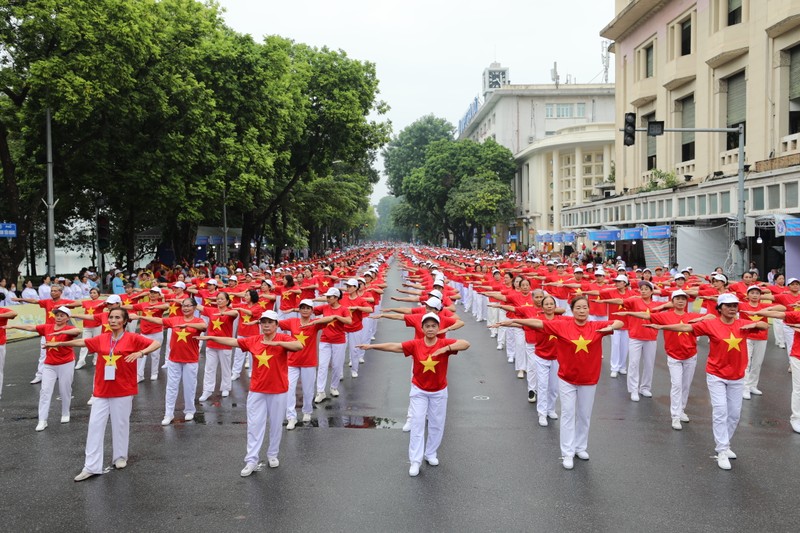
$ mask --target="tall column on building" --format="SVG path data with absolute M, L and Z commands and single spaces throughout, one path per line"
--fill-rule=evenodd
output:
M 553 225 L 548 227 L 548 230 L 556 231 L 560 231 L 561 192 L 560 152 L 557 149 L 552 152 L 553 186 L 553 209 L 552 213 L 553 217 Z
M 607 180 L 611 173 L 611 162 L 613 155 L 613 145 L 609 144 L 603 145 L 603 176 L 604 180 Z
M 579 206 L 583 204 L 584 189 L 583 178 L 583 154 L 582 147 L 577 146 L 574 153 L 575 161 L 575 186 L 574 191 L 575 197 L 574 204 Z

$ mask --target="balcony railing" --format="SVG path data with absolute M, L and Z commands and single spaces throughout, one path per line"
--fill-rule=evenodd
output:
M 675 172 L 678 177 L 689 175 L 694 175 L 695 171 L 695 160 L 689 160 L 677 164 L 675 168 Z
M 780 145 L 780 155 L 789 155 L 793 154 L 800 153 L 800 133 L 796 133 L 782 138 Z

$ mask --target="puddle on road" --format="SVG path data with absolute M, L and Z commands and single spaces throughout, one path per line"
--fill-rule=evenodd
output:
M 331 416 L 313 417 L 310 422 L 304 423 L 298 419 L 296 429 L 309 428 L 313 427 L 322 428 L 341 428 L 364 429 L 395 429 L 402 428 L 405 421 L 399 421 L 395 419 L 385 417 L 363 416 Z M 206 413 L 196 412 L 194 419 L 195 424 L 206 425 L 210 424 L 223 425 L 229 424 L 236 425 L 246 425 L 246 420 L 228 420 L 220 419 L 215 416 L 209 421 L 206 417 Z M 193 422 L 185 422 L 176 420 L 172 423 L 185 424 L 190 424 Z

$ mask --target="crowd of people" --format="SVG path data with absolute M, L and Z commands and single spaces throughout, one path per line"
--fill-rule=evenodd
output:
M 467 325 L 461 314 L 473 314 L 469 327 L 484 327 L 526 387 L 527 401 L 535 405 L 542 428 L 559 419 L 562 465 L 573 470 L 575 458 L 589 460 L 588 441 L 595 391 L 602 373 L 603 338 L 611 335 L 608 376 L 626 379 L 631 402 L 651 397 L 658 331 L 663 331 L 670 378 L 670 426 L 677 431 L 690 421 L 687 406 L 698 355 L 697 337 L 709 337 L 706 379 L 712 406 L 712 424 L 718 467 L 728 470 L 736 455 L 730 447 L 744 401 L 760 395 L 759 380 L 771 318 L 776 345 L 786 349 L 792 373 L 791 427 L 800 434 L 800 344 L 793 341 L 800 326 L 800 280 L 776 275 L 771 283 L 759 282 L 756 272 L 746 272 L 741 281 L 731 283 L 720 270 L 706 274 L 694 273 L 691 267 L 628 268 L 623 261 L 602 265 L 531 253 L 500 256 L 483 252 L 406 246 L 395 249 L 378 245 L 340 252 L 322 260 L 234 267 L 232 272 L 178 268 L 137 275 L 137 283 L 123 280 L 121 291 L 103 295 L 89 274 L 67 295 L 65 280 L 57 279 L 43 293 L 7 297 L 7 304 L 25 302 L 39 305 L 47 312 L 44 325 L 7 325 L 16 315 L 13 306 L 0 307 L 0 394 L 7 328 L 23 329 L 41 336 L 40 357 L 32 384 L 41 383 L 37 432 L 46 430 L 54 384 L 59 383 L 62 423 L 69 423 L 72 376 L 82 368 L 95 369 L 84 469 L 74 478 L 78 482 L 103 473 L 103 442 L 107 420 L 111 419 L 114 467 L 127 467 L 131 402 L 146 377 L 155 382 L 166 368 L 166 390 L 163 426 L 171 425 L 182 402 L 184 421 L 193 421 L 197 402 L 229 396 L 233 381 L 248 376 L 247 449 L 241 476 L 248 476 L 258 469 L 261 449 L 268 435 L 267 466 L 278 467 L 282 432 L 311 422 L 313 406 L 339 396 L 348 358 L 352 385 L 369 350 L 401 353 L 412 359 L 412 375 L 405 431 L 409 433 L 409 475 L 418 476 L 423 461 L 436 467 L 446 419 L 448 358 L 471 346 L 455 332 Z M 405 341 L 373 343 L 380 319 L 400 320 L 412 330 Z M 385 296 L 387 269 L 397 263 L 404 286 Z M 200 358 L 205 357 L 202 391 L 196 401 Z M 389 300 L 405 304 L 388 308 Z

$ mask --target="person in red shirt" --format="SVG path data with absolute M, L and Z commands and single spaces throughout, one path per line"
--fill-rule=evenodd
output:
M 266 309 L 271 302 L 267 300 L 261 300 L 259 294 L 256 290 L 252 289 L 242 294 L 246 295 L 246 300 L 235 307 L 239 314 L 239 323 L 236 333 L 236 337 L 248 337 L 260 333 L 259 317 Z M 250 361 L 253 355 L 244 353 L 238 346 L 233 349 L 233 356 L 232 381 L 238 380 L 243 368 L 250 368 Z
M 242 350 L 254 354 L 254 364 L 247 401 L 247 452 L 244 460 L 246 464 L 240 475 L 246 477 L 252 474 L 258 466 L 260 450 L 264 440 L 267 422 L 269 422 L 269 443 L 267 453 L 269 467 L 274 468 L 279 466 L 278 456 L 282 432 L 282 425 L 286 412 L 286 400 L 288 388 L 288 362 L 289 352 L 295 352 L 303 348 L 302 343 L 293 337 L 278 332 L 278 314 L 272 310 L 263 312 L 260 318 L 261 333 L 250 337 L 234 339 L 229 337 L 213 336 L 201 336 L 200 339 L 230 347 L 239 346 Z
M 325 387 L 327 382 L 329 365 L 331 368 L 330 392 L 332 397 L 339 397 L 338 387 L 343 374 L 346 343 L 346 338 L 344 326 L 353 323 L 348 308 L 340 304 L 342 295 L 341 290 L 336 288 L 329 288 L 324 296 L 328 303 L 314 308 L 314 314 L 319 315 L 337 317 L 322 330 L 319 348 L 319 363 L 317 375 L 315 403 L 320 403 L 326 399 Z
M 10 326 L 4 326 L 5 329 L 16 329 L 36 333 L 46 340 L 46 354 L 43 368 L 36 431 L 42 431 L 48 426 L 47 422 L 52 395 L 57 380 L 59 384 L 59 390 L 62 405 L 61 414 L 61 423 L 68 423 L 70 419 L 70 409 L 75 361 L 74 351 L 68 347 L 58 348 L 50 347 L 47 343 L 68 340 L 80 334 L 80 330 L 74 327 L 70 322 L 70 309 L 65 306 L 61 306 L 51 310 L 55 317 L 55 323 L 35 325 L 22 324 Z
M 4 368 L 6 352 L 7 337 L 6 328 L 8 320 L 16 318 L 17 313 L 11 309 L 0 307 L 0 399 L 2 396 L 2 391 L 4 376 Z
M 623 327 L 623 322 L 619 320 L 609 321 L 589 321 L 589 304 L 586 296 L 577 296 L 571 301 L 572 319 L 556 320 L 529 319 L 527 325 L 536 329 L 541 329 L 545 334 L 555 336 L 558 342 L 556 350 L 558 362 L 559 392 L 561 407 L 560 441 L 563 467 L 570 470 L 574 467 L 574 455 L 585 461 L 589 459 L 587 448 L 591 415 L 597 383 L 600 375 L 602 358 L 602 338 Z
M 281 330 L 286 331 L 304 347 L 300 350 L 289 354 L 288 366 L 289 386 L 290 392 L 287 396 L 287 408 L 286 412 L 287 430 L 293 430 L 297 424 L 296 401 L 296 388 L 299 379 L 302 387 L 302 401 L 303 423 L 310 423 L 315 389 L 315 378 L 318 361 L 318 333 L 337 318 L 333 315 L 321 317 L 316 319 L 312 318 L 314 305 L 312 299 L 303 299 L 299 305 L 299 318 L 292 318 L 279 321 L 278 326 Z
M 623 324 L 623 327 L 615 331 L 612 336 L 610 366 L 612 378 L 616 378 L 618 374 L 627 375 L 627 360 L 630 341 L 626 318 L 620 317 Z M 614 287 L 601 290 L 598 302 L 603 303 L 603 300 L 614 299 L 623 299 L 632 297 L 633 293 L 629 289 L 629 283 L 628 278 L 624 275 L 620 274 L 613 279 Z M 608 305 L 608 318 L 613 320 L 618 318 L 615 312 L 624 310 L 624 305 Z
M 762 392 L 758 387 L 759 379 L 768 341 L 768 329 L 755 331 L 748 336 L 747 344 L 749 360 L 745 375 L 743 398 L 747 400 L 751 400 L 751 395 L 762 396 Z M 740 303 L 740 313 L 747 313 L 741 318 L 748 318 L 755 322 L 764 322 L 769 326 L 767 318 L 756 313 L 763 309 L 772 307 L 772 303 L 761 301 L 762 291 L 760 287 L 754 284 L 747 289 L 747 300 Z
M 89 290 L 90 299 L 79 302 L 85 314 L 90 315 L 101 312 L 106 301 L 99 299 L 100 291 L 96 287 Z M 101 333 L 101 324 L 96 320 L 83 320 L 82 338 L 90 338 L 95 337 Z M 86 364 L 86 359 L 89 351 L 84 347 L 80 350 L 78 361 L 75 366 L 75 370 L 83 368 Z M 97 365 L 97 359 L 95 356 L 94 364 Z
M 112 441 L 114 465 L 118 470 L 127 467 L 131 411 L 133 396 L 138 393 L 137 370 L 137 360 L 160 348 L 160 342 L 134 333 L 126 332 L 125 328 L 130 320 L 126 309 L 115 308 L 108 312 L 109 332 L 93 338 L 67 341 L 48 342 L 48 347 L 80 347 L 85 346 L 106 363 L 95 366 L 93 401 L 90 415 L 83 470 L 74 479 L 78 482 L 103 473 L 103 456 L 105 429 L 110 417 L 112 428 Z
M 348 308 L 350 315 L 352 319 L 352 323 L 344 326 L 349 351 L 351 371 L 351 378 L 358 378 L 359 364 L 363 357 L 364 353 L 357 346 L 368 341 L 363 336 L 363 317 L 373 311 L 373 307 L 366 301 L 364 297 L 358 294 L 359 283 L 357 279 L 349 278 L 345 284 L 347 293 L 343 296 L 342 305 Z
M 774 296 L 774 305 L 766 309 L 772 311 L 777 311 L 800 312 L 800 280 L 791 276 L 787 281 L 786 285 L 788 290 Z M 791 356 L 793 350 L 795 335 L 795 330 L 787 324 L 784 324 L 784 339 L 787 352 L 791 364 Z
M 729 448 L 731 440 L 739 421 L 743 396 L 745 371 L 748 363 L 747 345 L 746 341 L 751 329 L 765 329 L 769 326 L 764 322 L 755 322 L 749 319 L 738 319 L 739 301 L 735 294 L 722 294 L 717 299 L 718 318 L 685 324 L 651 325 L 652 328 L 691 333 L 697 336 L 703 335 L 709 337 L 709 353 L 706 367 L 707 381 L 712 407 L 712 421 L 714 438 L 716 446 L 718 467 L 725 470 L 731 469 L 730 459 L 736 459 L 736 454 Z
M 162 316 L 164 311 L 169 307 L 162 302 L 162 290 L 158 287 L 149 288 L 149 301 L 134 304 L 130 306 L 123 306 L 124 309 L 133 310 L 140 314 L 131 317 L 131 319 L 137 319 L 149 316 Z M 140 321 L 140 333 L 146 337 L 161 343 L 164 335 L 163 333 L 164 329 L 162 325 L 150 322 Z M 150 353 L 151 365 L 150 380 L 155 382 L 158 378 L 160 351 Z M 146 359 L 140 359 L 138 362 L 138 378 L 139 382 L 144 381 Z
M 359 347 L 365 350 L 372 349 L 395 353 L 402 353 L 413 360 L 411 391 L 410 395 L 411 427 L 409 443 L 410 476 L 418 476 L 423 457 L 432 466 L 437 466 L 439 462 L 437 452 L 442 440 L 445 422 L 448 393 L 447 388 L 447 373 L 449 357 L 455 353 L 469 349 L 470 345 L 466 340 L 439 338 L 440 317 L 433 312 L 423 315 L 422 324 L 425 337 L 401 343 L 364 344 Z M 425 426 L 426 418 L 428 423 L 428 437 L 425 443 Z
M 206 357 L 206 363 L 204 373 L 203 392 L 198 400 L 202 402 L 208 400 L 214 392 L 216 385 L 217 368 L 219 365 L 221 374 L 220 387 L 222 397 L 228 397 L 231 389 L 231 359 L 232 351 L 229 344 L 221 343 L 214 340 L 208 342 L 205 353 Z M 214 337 L 222 337 L 233 338 L 234 322 L 239 315 L 237 311 L 231 308 L 231 302 L 230 295 L 225 292 L 219 292 L 214 299 L 216 304 L 214 307 L 202 305 L 198 306 L 200 313 L 207 318 L 208 332 Z
M 167 366 L 167 381 L 165 397 L 165 415 L 160 425 L 164 426 L 168 425 L 173 421 L 176 401 L 181 383 L 183 384 L 185 421 L 193 420 L 196 410 L 194 401 L 197 385 L 197 376 L 199 360 L 199 345 L 198 336 L 207 329 L 207 325 L 201 318 L 194 316 L 197 305 L 194 299 L 187 296 L 180 304 L 181 315 L 165 318 L 142 316 L 141 320 L 164 326 L 175 333 L 169 336 L 171 345 L 168 355 Z

